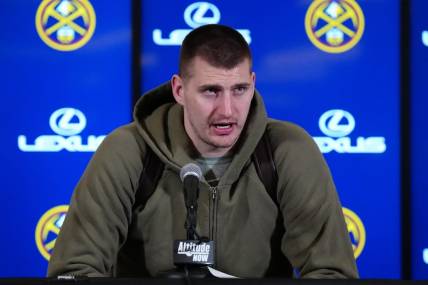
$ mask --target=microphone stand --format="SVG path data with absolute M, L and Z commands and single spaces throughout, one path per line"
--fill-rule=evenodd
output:
M 187 232 L 187 240 L 195 240 L 201 242 L 204 240 L 200 237 L 196 231 L 197 217 L 198 203 L 197 205 L 198 193 L 200 191 L 196 191 L 196 193 L 192 193 L 186 197 L 186 201 L 187 215 L 185 223 L 185 227 Z M 184 264 L 183 268 L 185 275 L 185 277 L 188 283 L 190 282 L 190 278 L 206 278 L 210 275 L 209 271 L 206 266 L 200 266 L 188 264 Z
M 191 284 L 191 278 L 201 279 L 203 278 L 212 277 L 207 267 L 202 265 L 185 264 L 177 266 L 177 269 L 159 273 L 158 277 L 170 278 L 175 279 L 186 279 L 186 283 L 189 285 Z M 198 208 L 197 204 L 198 194 L 198 190 L 191 193 L 185 192 L 185 201 L 187 212 L 187 214 L 184 227 L 185 227 L 187 235 L 187 240 L 192 241 L 198 241 L 199 243 L 203 242 L 208 239 L 201 238 L 196 232 L 197 216 L 197 210 Z

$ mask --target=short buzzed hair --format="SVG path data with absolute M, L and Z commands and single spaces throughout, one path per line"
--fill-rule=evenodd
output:
M 213 24 L 205 25 L 195 29 L 187 35 L 182 44 L 180 52 L 179 69 L 179 75 L 184 78 L 190 76 L 188 66 L 197 55 L 213 66 L 222 68 L 231 69 L 248 58 L 250 65 L 250 73 L 252 66 L 252 58 L 250 49 L 242 34 L 231 28 L 223 25 Z

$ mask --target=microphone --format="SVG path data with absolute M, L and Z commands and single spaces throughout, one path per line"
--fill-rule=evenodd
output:
M 180 173 L 180 177 L 183 183 L 184 187 L 184 192 L 185 204 L 187 208 L 194 209 L 197 207 L 197 201 L 199 194 L 199 184 L 202 174 L 201 168 L 197 165 L 193 163 L 188 163 L 181 169 Z
M 196 233 L 197 203 L 199 192 L 199 183 L 202 176 L 202 171 L 200 167 L 193 163 L 188 163 L 180 170 L 180 177 L 183 183 L 185 204 L 187 209 L 187 215 L 184 227 L 187 231 L 187 240 L 175 240 L 174 245 L 173 260 L 175 265 L 180 266 L 184 266 L 187 270 L 189 266 L 199 266 L 214 265 L 215 261 L 215 242 L 206 238 L 202 238 Z

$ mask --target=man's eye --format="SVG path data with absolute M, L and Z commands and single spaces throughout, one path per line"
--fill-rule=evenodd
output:
M 217 95 L 217 90 L 215 89 L 205 89 L 203 93 L 208 96 L 213 96 Z
M 240 86 L 242 87 L 239 87 L 235 88 L 234 93 L 238 95 L 243 94 L 248 90 L 248 87 Z

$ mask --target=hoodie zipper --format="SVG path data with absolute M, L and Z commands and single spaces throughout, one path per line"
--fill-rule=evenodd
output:
M 216 219 L 217 211 L 217 187 L 212 187 L 210 186 L 211 199 L 210 208 L 210 231 L 209 236 L 210 234 L 210 239 L 214 240 L 215 238 Z
M 218 190 L 217 186 L 213 187 L 210 186 L 211 197 L 210 202 L 210 227 L 209 231 L 210 239 L 216 243 L 216 235 L 217 215 L 218 195 Z M 217 255 L 217 244 L 215 244 L 215 252 L 214 250 L 215 258 Z

